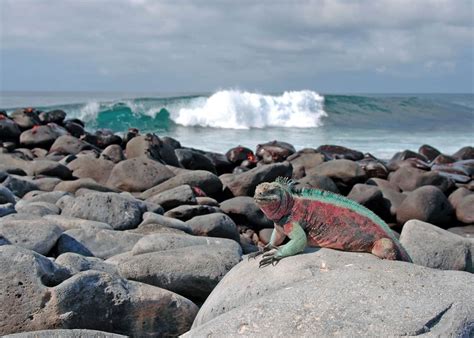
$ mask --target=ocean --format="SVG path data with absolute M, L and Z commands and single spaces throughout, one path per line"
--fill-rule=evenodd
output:
M 416 150 L 423 144 L 429 144 L 449 155 L 463 146 L 474 144 L 474 94 L 323 94 L 308 90 L 266 94 L 236 90 L 221 90 L 213 93 L 182 94 L 130 93 L 77 93 L 1 92 L 0 97 L 0 108 L 9 112 L 21 107 L 33 106 L 41 110 L 62 109 L 68 113 L 68 118 L 79 118 L 85 122 L 87 129 L 107 128 L 121 134 L 131 127 L 139 128 L 143 132 L 153 132 L 160 136 L 170 136 L 179 140 L 182 145 L 211 151 L 224 152 L 238 144 L 255 149 L 257 144 L 275 140 L 290 142 L 297 149 L 308 147 L 315 148 L 322 144 L 337 144 L 370 153 L 380 158 L 390 158 L 395 152 L 407 149 Z

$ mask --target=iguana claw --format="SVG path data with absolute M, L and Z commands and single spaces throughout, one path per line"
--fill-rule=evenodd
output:
M 255 258 L 263 254 L 268 251 L 273 250 L 271 249 L 276 249 L 276 247 L 270 244 L 268 244 L 261 249 L 255 252 L 249 254 L 248 256 L 248 260 L 253 259 L 257 259 Z
M 274 266 L 278 263 L 281 258 L 275 256 L 276 252 L 269 252 L 264 254 L 259 264 L 259 268 L 261 268 L 270 265 Z

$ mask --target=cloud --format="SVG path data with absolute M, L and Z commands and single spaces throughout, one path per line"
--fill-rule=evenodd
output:
M 204 89 L 237 85 L 274 88 L 287 86 L 289 79 L 309 84 L 308 79 L 333 72 L 355 72 L 380 74 L 415 75 L 422 78 L 428 74 L 455 72 L 459 64 L 461 55 L 472 54 L 473 28 L 473 1 L 429 0 L 410 1 L 406 0 L 354 1 L 333 0 L 271 1 L 206 1 L 104 0 L 100 1 L 44 0 L 4 0 L 0 3 L 1 15 L 1 54 L 15 51 L 30 53 L 33 64 L 35 52 L 50 55 L 81 64 L 99 77 L 125 78 L 134 83 L 148 80 L 153 76 L 177 88 Z M 10 59 L 8 65 L 16 65 Z

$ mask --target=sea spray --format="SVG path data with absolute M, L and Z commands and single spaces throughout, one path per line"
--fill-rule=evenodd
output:
M 225 90 L 217 92 L 204 101 L 200 100 L 202 105 L 188 108 L 182 108 L 175 112 L 171 111 L 171 118 L 175 123 L 185 126 L 196 126 L 233 129 L 241 129 L 275 127 L 312 128 L 322 126 L 322 118 L 328 115 L 323 109 L 324 97 L 312 91 L 297 91 L 285 92 L 281 95 L 275 96 L 246 92 Z

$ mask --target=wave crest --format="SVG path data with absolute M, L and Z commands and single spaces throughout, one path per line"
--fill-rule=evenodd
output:
M 328 116 L 323 108 L 324 97 L 315 92 L 307 90 L 301 91 L 289 91 L 277 96 L 230 90 L 224 90 L 217 92 L 205 100 L 194 101 L 195 107 L 183 107 L 176 111 L 170 110 L 172 119 L 175 123 L 185 126 L 198 126 L 219 128 L 240 129 L 275 127 L 285 127 L 308 128 L 321 126 L 323 117 Z

